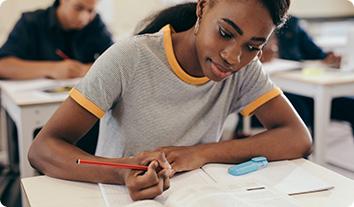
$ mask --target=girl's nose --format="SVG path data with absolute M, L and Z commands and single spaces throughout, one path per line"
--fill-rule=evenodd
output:
M 231 66 L 235 65 L 240 64 L 241 60 L 241 56 L 242 54 L 241 49 L 239 45 L 235 44 L 235 45 L 230 46 L 221 51 L 221 56 L 224 61 Z

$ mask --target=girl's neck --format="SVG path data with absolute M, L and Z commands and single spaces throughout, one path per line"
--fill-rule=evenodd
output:
M 194 28 L 192 28 L 188 30 L 183 32 L 176 33 L 172 33 L 172 42 L 175 55 L 178 62 L 184 71 L 188 74 L 194 77 L 203 77 L 204 75 L 201 68 L 198 58 L 195 45 L 195 41 Z

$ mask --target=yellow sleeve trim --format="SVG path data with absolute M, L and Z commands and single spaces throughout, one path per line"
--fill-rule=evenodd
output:
M 78 91 L 78 90 L 74 88 L 73 87 L 69 93 L 69 96 L 73 99 L 80 105 L 98 118 L 100 119 L 101 118 L 104 116 L 104 111 L 98 107 L 98 106 L 89 100 Z
M 173 48 L 171 33 L 173 32 L 173 28 L 169 25 L 167 25 L 162 28 L 164 37 L 164 46 L 168 62 L 171 67 L 173 72 L 175 73 L 178 78 L 185 82 L 189 84 L 196 85 L 201 85 L 206 83 L 210 80 L 206 77 L 194 77 L 185 72 L 181 67 L 178 62 L 175 56 Z
M 276 87 L 277 88 L 274 88 L 268 92 L 264 94 L 260 97 L 254 101 L 248 104 L 240 113 L 244 116 L 248 116 L 252 114 L 258 107 L 264 104 L 274 98 L 281 94 L 282 92 L 280 88 Z

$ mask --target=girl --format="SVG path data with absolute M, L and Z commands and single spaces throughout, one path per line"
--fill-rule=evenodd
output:
M 301 157 L 308 153 L 311 145 L 311 140 L 307 129 L 279 90 L 264 73 L 258 59 L 261 55 L 261 50 L 274 29 L 283 23 L 290 0 L 200 0 L 191 6 L 195 8 L 195 17 L 183 16 L 186 21 L 195 18 L 194 26 L 175 33 L 171 25 L 166 25 L 159 33 L 136 36 L 116 44 L 106 51 L 95 63 L 83 80 L 70 92 L 70 96 L 61 106 L 38 135 L 30 149 L 29 158 L 32 165 L 47 175 L 64 179 L 94 182 L 126 184 L 133 200 L 156 197 L 169 187 L 169 177 L 176 172 L 192 170 L 211 162 L 230 163 L 237 163 L 259 155 L 265 156 L 270 160 L 292 159 Z M 255 136 L 241 140 L 219 141 L 222 134 L 222 126 L 228 114 L 240 110 L 245 116 L 253 112 L 268 130 Z M 72 145 L 99 119 L 103 118 L 96 156 L 89 155 Z M 78 166 L 74 163 L 78 158 L 149 165 L 149 170 L 144 173 L 137 171 L 90 166 L 86 167 Z

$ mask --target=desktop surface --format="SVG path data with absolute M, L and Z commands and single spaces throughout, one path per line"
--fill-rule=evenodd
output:
M 45 176 L 38 176 L 36 177 L 26 178 L 22 179 L 22 186 L 31 207 L 58 206 L 83 206 L 87 207 L 94 206 L 105 206 L 101 193 L 97 184 L 68 181 L 52 178 Z M 303 207 L 330 207 L 334 206 L 339 207 L 348 207 L 354 204 L 354 181 L 304 159 L 300 159 L 291 161 L 296 165 L 300 166 L 312 174 L 335 187 L 333 189 L 319 192 L 309 193 L 291 196 Z

